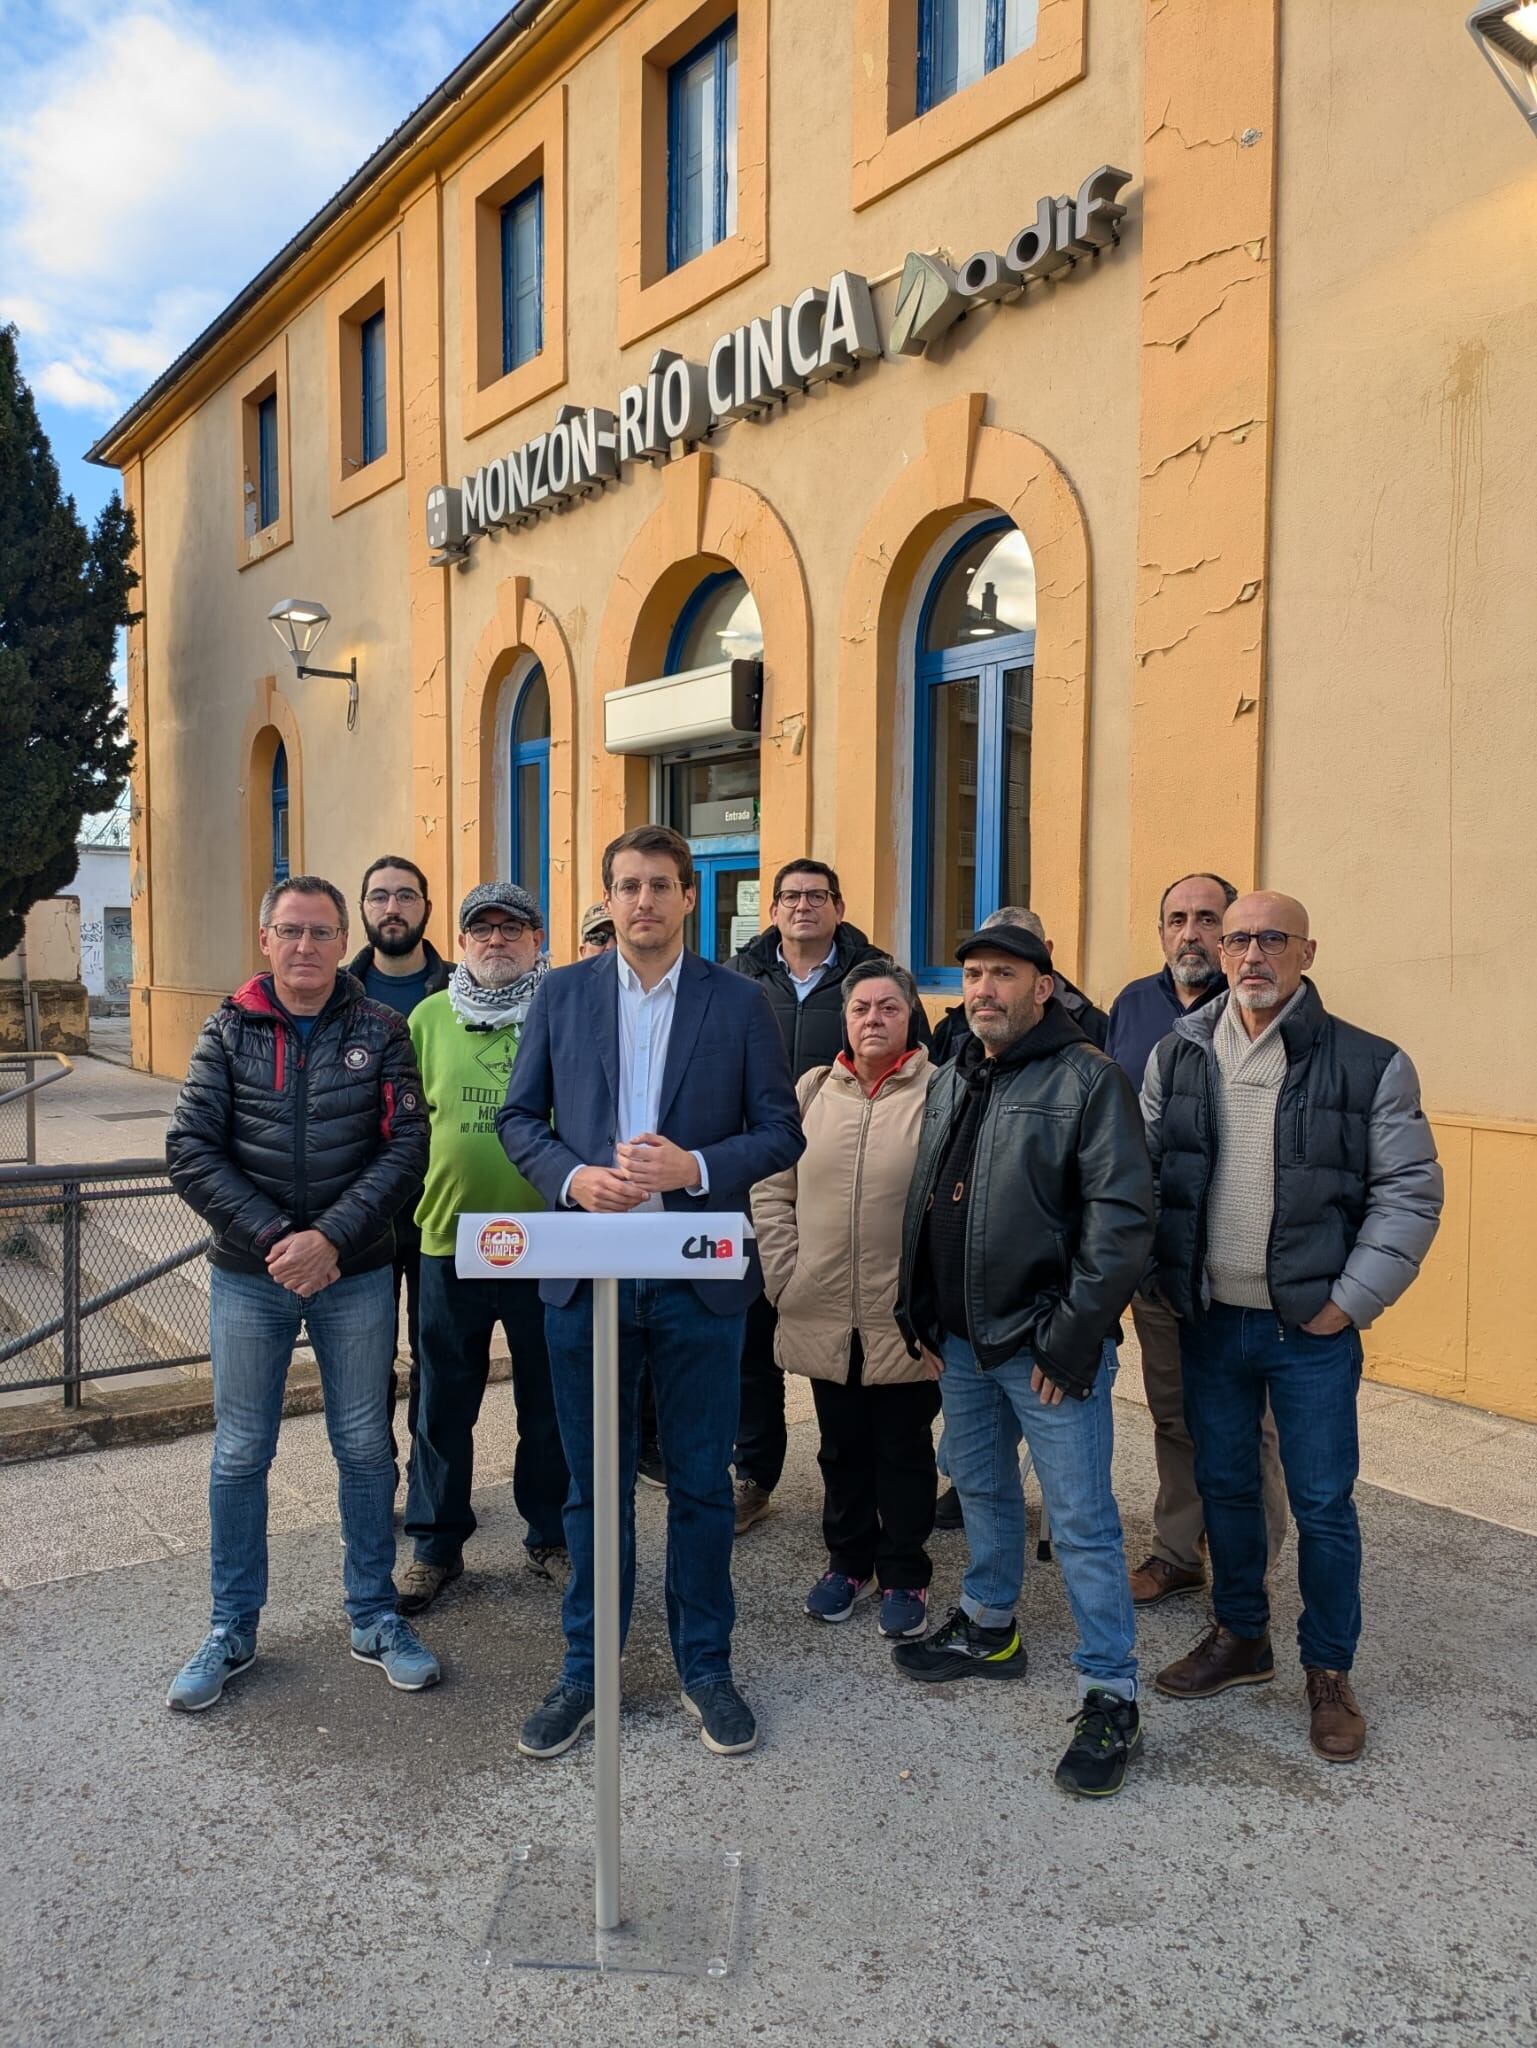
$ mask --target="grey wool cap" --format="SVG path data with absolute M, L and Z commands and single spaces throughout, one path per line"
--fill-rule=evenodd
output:
M 536 928 L 543 929 L 542 913 L 534 896 L 520 885 L 507 881 L 492 881 L 480 885 L 468 892 L 460 905 L 459 926 L 461 931 L 466 930 L 477 914 L 489 908 L 498 908 Z

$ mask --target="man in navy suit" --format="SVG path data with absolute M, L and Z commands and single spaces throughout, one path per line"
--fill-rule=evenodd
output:
M 746 1212 L 752 1184 L 793 1164 L 805 1145 L 786 1056 L 770 1005 L 757 984 L 686 951 L 681 933 L 696 898 L 688 842 L 668 828 L 646 824 L 611 842 L 603 857 L 604 902 L 614 921 L 617 949 L 547 975 L 530 1008 L 497 1129 L 508 1155 L 550 1204 L 607 1216 L 660 1209 Z M 737 1421 L 740 1356 L 747 1310 L 762 1285 L 756 1260 L 744 1282 L 632 1281 L 620 1285 L 621 1640 L 629 1628 L 635 1568 L 633 1507 L 641 1372 L 651 1373 L 668 1484 L 666 1599 L 670 1640 L 687 1706 L 712 1752 L 733 1756 L 756 1746 L 757 1722 L 731 1677 L 733 1501 L 730 1464 Z M 591 1282 L 546 1279 L 541 1286 L 560 1431 L 573 1479 L 564 1516 L 571 1571 L 564 1602 L 566 1654 L 560 1680 L 524 1725 L 518 1747 L 524 1755 L 550 1759 L 570 1749 L 594 1716 L 592 1308 Z

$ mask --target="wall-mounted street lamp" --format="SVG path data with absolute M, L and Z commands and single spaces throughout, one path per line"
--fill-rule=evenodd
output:
M 358 699 L 357 664 L 355 656 L 345 672 L 311 666 L 307 658 L 317 646 L 331 620 L 328 609 L 317 601 L 287 598 L 279 601 L 267 616 L 290 653 L 298 677 L 312 676 L 343 680 L 349 683 L 347 730 L 354 730 Z
M 1498 0 L 1498 4 L 1477 6 L 1467 18 L 1467 28 L 1533 131 L 1537 131 L 1537 0 Z

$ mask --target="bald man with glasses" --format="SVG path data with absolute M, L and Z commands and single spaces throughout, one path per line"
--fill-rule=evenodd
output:
M 1356 1408 L 1364 1329 L 1407 1290 L 1435 1236 L 1443 1199 L 1442 1176 L 1412 1063 L 1397 1046 L 1329 1014 L 1308 974 L 1317 950 L 1304 905 L 1289 896 L 1256 891 L 1226 908 L 1220 942 L 1227 996 L 1185 1013 L 1148 1058 L 1141 1103 L 1160 1196 L 1154 1263 L 1157 1291 L 1179 1320 L 1181 1372 L 1211 1561 L 1214 1622 L 1192 1651 L 1156 1676 L 1158 1691 L 1187 1701 L 1273 1679 L 1260 1461 L 1261 1422 L 1268 1396 L 1298 1538 L 1302 1611 L 1298 1630 L 1315 1753 L 1328 1762 L 1353 1762 L 1363 1751 L 1366 1725 L 1349 1680 L 1361 1628 L 1361 1544 L 1353 1493 L 1358 1467 Z

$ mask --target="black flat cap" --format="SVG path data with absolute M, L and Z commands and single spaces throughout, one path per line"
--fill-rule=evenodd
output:
M 1001 951 L 1030 962 L 1043 972 L 1052 972 L 1052 958 L 1043 941 L 1023 927 L 1002 923 L 977 930 L 956 949 L 955 958 L 962 963 L 972 953 L 983 950 Z

